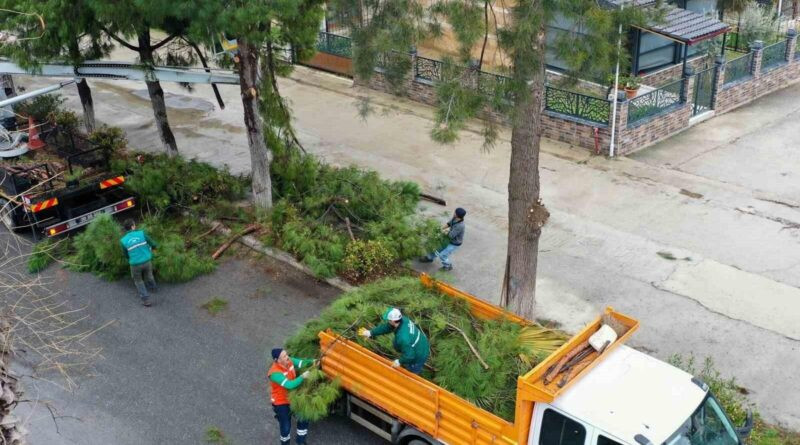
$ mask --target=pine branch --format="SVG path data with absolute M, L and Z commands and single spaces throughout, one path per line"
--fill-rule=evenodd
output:
M 132 45 L 123 39 L 119 37 L 104 26 L 102 25 L 98 25 L 109 37 L 128 49 L 138 52 L 140 51 L 140 47 Z
M 155 51 L 167 44 L 173 40 L 178 37 L 178 34 L 172 34 L 160 42 L 155 45 L 151 45 L 150 47 L 151 51 Z

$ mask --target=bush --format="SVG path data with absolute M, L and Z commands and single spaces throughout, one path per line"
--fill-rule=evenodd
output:
M 77 130 L 80 124 L 80 120 L 77 115 L 73 112 L 69 111 L 58 111 L 53 114 L 53 119 L 55 124 L 63 130 L 69 132 L 73 132 Z
M 16 105 L 15 111 L 19 114 L 33 118 L 37 123 L 41 123 L 52 118 L 63 111 L 62 106 L 66 99 L 57 94 L 45 94 L 22 102 Z
M 217 169 L 208 164 L 178 157 L 169 157 L 165 155 L 130 154 L 123 157 L 119 157 L 112 161 L 112 169 L 119 174 L 124 174 L 126 178 L 125 187 L 150 206 L 158 210 L 164 210 L 173 206 L 205 205 L 217 200 L 235 201 L 243 198 L 247 185 L 245 178 L 232 175 L 226 170 Z
M 358 282 L 362 281 L 367 278 L 383 275 L 387 273 L 392 265 L 397 259 L 393 252 L 386 247 L 384 242 L 376 240 L 357 240 L 349 242 L 345 250 L 345 255 L 342 264 L 342 274 L 346 277 L 353 281 Z
M 111 127 L 103 125 L 101 128 L 97 129 L 89 135 L 88 139 L 97 146 L 110 153 L 115 153 L 124 149 L 127 147 L 127 141 L 124 131 L 118 127 Z

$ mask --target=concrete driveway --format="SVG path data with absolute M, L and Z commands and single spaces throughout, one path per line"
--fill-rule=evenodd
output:
M 88 445 L 203 444 L 208 427 L 218 427 L 233 444 L 279 443 L 277 423 L 272 416 L 266 381 L 267 359 L 271 348 L 279 345 L 308 319 L 317 315 L 336 295 L 338 291 L 266 259 L 254 260 L 229 259 L 222 262 L 216 272 L 183 285 L 162 285 L 157 295 L 157 304 L 149 309 L 141 306 L 130 281 L 105 282 L 91 275 L 75 273 L 52 266 L 42 275 L 59 292 L 53 302 L 66 302 L 66 309 L 83 309 L 71 316 L 85 319 L 73 328 L 77 332 L 90 331 L 110 323 L 86 340 L 86 349 L 102 348 L 102 355 L 88 371 L 73 375 L 77 386 L 70 391 L 63 389 L 63 380 L 51 375 L 23 379 L 25 397 L 34 402 L 21 404 L 16 415 L 27 419 L 31 444 L 63 445 L 72 444 Z M 379 444 L 381 439 L 347 419 L 335 417 L 311 425 L 309 443 Z M 228 308 L 214 317 L 200 306 L 215 296 L 228 301 Z M 26 359 L 24 354 L 17 360 L 17 372 L 31 374 L 21 365 Z
M 541 239 L 537 298 L 539 316 L 559 323 L 567 330 L 577 329 L 609 304 L 640 319 L 643 325 L 632 344 L 664 359 L 676 354 L 710 357 L 725 376 L 736 377 L 767 419 L 800 430 L 800 391 L 787 390 L 797 386 L 795 369 L 800 369 L 800 211 L 798 207 L 798 153 L 791 150 L 798 138 L 797 111 L 800 88 L 799 83 L 748 106 L 702 124 L 636 156 L 610 160 L 550 141 L 543 142 L 541 161 L 542 195 L 552 215 Z M 282 79 L 279 86 L 293 109 L 297 131 L 306 149 L 332 164 L 371 167 L 387 178 L 418 181 L 428 192 L 446 198 L 447 208 L 424 203 L 420 211 L 443 220 L 457 205 L 468 208 L 465 246 L 454 255 L 455 269 L 447 278 L 456 285 L 490 301 L 498 301 L 503 274 L 507 239 L 507 190 L 510 134 L 502 130 L 497 147 L 485 152 L 478 126 L 472 126 L 453 146 L 440 146 L 429 140 L 433 109 L 395 97 L 352 87 L 351 81 L 299 67 L 291 79 Z M 238 87 L 221 87 L 227 108 L 219 111 L 208 87 L 200 86 L 191 94 L 174 85 L 167 85 L 169 114 L 181 151 L 187 156 L 230 167 L 235 172 L 249 172 L 249 155 L 242 121 Z M 98 118 L 125 129 L 133 147 L 160 150 L 148 101 L 142 99 L 144 84 L 92 81 Z M 376 111 L 365 121 L 358 117 L 357 99 L 368 94 Z M 70 106 L 79 107 L 75 92 L 65 91 Z M 417 265 L 420 270 L 434 271 L 436 266 Z M 19 78 L 20 84 L 46 83 Z

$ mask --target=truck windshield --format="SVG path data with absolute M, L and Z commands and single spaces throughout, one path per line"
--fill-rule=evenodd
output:
M 718 402 L 709 393 L 697 409 L 665 443 L 665 445 L 737 445 L 741 442 L 734 429 Z

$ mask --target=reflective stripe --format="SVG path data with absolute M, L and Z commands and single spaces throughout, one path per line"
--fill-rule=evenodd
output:
M 302 429 L 304 430 L 297 429 L 297 431 L 296 431 L 298 436 L 302 436 L 307 435 L 308 431 L 307 429 Z
M 411 346 L 412 348 L 416 346 L 416 345 L 419 341 L 421 337 L 421 332 L 418 332 L 417 337 L 413 344 Z
M 285 386 L 285 384 L 288 379 L 285 375 L 284 378 L 282 382 L 280 384 L 281 386 Z
M 130 251 L 136 248 L 147 245 L 147 243 L 146 241 L 134 245 L 127 248 L 128 251 Z
M 281 442 L 283 442 L 287 443 L 291 440 L 291 436 L 285 436 L 287 437 L 281 436 L 280 439 Z

